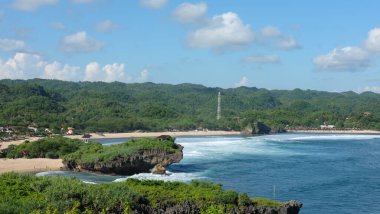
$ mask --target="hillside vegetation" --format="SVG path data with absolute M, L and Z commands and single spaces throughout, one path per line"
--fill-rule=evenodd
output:
M 352 92 L 337 93 L 308 90 L 271 90 L 243 87 L 227 89 L 213 88 L 192 84 L 181 84 L 177 85 L 146 83 L 138 84 L 126 84 L 118 82 L 109 83 L 97 82 L 67 82 L 63 81 L 34 79 L 35 80 L 0 80 L 0 126 L 10 126 L 15 127 L 21 132 L 31 132 L 25 127 L 32 125 L 51 129 L 55 133 L 63 132 L 68 126 L 73 127 L 80 132 L 121 132 L 139 130 L 152 131 L 173 130 L 186 130 L 200 128 L 232 130 L 240 130 L 248 124 L 257 121 L 261 121 L 273 128 L 296 127 L 318 127 L 324 123 L 334 125 L 338 128 L 380 129 L 380 95 L 369 92 L 359 94 Z M 222 120 L 216 121 L 217 95 L 220 90 L 222 97 Z

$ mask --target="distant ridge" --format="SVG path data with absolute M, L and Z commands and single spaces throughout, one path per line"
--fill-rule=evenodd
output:
M 0 127 L 7 126 L 26 127 L 32 124 L 43 127 L 49 128 L 58 132 L 72 125 L 78 132 L 122 132 L 138 130 L 154 131 L 171 130 L 187 130 L 199 128 L 229 130 L 240 130 L 247 125 L 255 121 L 261 121 L 273 127 L 318 127 L 322 124 L 330 124 L 344 128 L 380 129 L 380 95 L 372 92 L 364 92 L 360 94 L 350 91 L 341 93 L 299 89 L 289 90 L 270 90 L 252 87 L 242 87 L 225 89 L 216 87 L 207 87 L 202 85 L 186 83 L 175 85 L 150 83 L 132 83 L 128 84 L 119 82 L 106 83 L 102 82 L 71 82 L 56 80 L 34 79 L 30 80 L 0 80 Z M 217 96 L 220 90 L 223 98 L 222 119 L 217 122 L 216 118 Z M 364 111 L 371 114 L 363 115 Z

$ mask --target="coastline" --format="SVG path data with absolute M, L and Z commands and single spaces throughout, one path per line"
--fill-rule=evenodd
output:
M 138 138 L 153 137 L 157 137 L 161 135 L 169 135 L 173 137 L 186 136 L 203 136 L 224 135 L 240 135 L 240 132 L 236 131 L 183 131 L 179 132 L 142 132 L 120 133 L 101 133 L 103 134 L 95 133 L 90 133 L 91 137 L 90 140 L 93 139 L 103 139 L 122 138 Z M 69 136 L 65 136 L 65 137 L 73 139 L 81 139 L 83 135 L 67 135 Z
M 62 162 L 62 159 L 56 159 L 38 158 L 32 159 L 21 158 L 17 159 L 0 159 L 0 174 L 8 172 L 16 172 L 31 173 L 35 173 L 45 171 L 51 171 L 62 170 L 62 166 L 63 168 L 64 166 Z
M 295 129 L 290 129 L 285 131 L 287 131 L 287 133 L 310 133 L 327 134 L 380 134 L 380 131 L 374 130 L 317 130 L 301 129 L 293 130 Z

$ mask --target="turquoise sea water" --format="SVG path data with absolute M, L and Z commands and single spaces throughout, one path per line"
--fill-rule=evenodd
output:
M 247 192 L 251 197 L 264 197 L 284 201 L 294 199 L 305 203 L 300 213 L 380 213 L 380 135 L 343 135 L 309 134 L 281 134 L 255 137 L 227 136 L 189 137 L 179 137 L 176 142 L 184 145 L 184 159 L 179 163 L 169 167 L 170 176 L 154 175 L 145 172 L 131 177 L 142 179 L 154 179 L 185 182 L 195 179 L 207 180 L 222 183 L 225 189 L 232 189 L 243 192 Z M 94 183 L 122 181 L 128 178 L 124 176 L 107 176 L 83 173 L 63 172 L 45 172 L 38 175 L 56 174 L 68 176 L 74 176 L 86 182 Z M 121 143 L 126 139 L 113 139 L 100 141 L 105 144 Z

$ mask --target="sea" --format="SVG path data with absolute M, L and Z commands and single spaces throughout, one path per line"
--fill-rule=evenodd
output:
M 179 163 L 171 165 L 168 169 L 168 175 L 153 175 L 149 173 L 143 173 L 130 176 L 115 176 L 59 171 L 42 172 L 36 175 L 41 176 L 51 175 L 72 176 L 76 177 L 87 183 L 121 182 L 130 178 L 188 182 L 194 179 L 217 182 L 222 184 L 224 189 L 230 189 L 247 193 L 252 197 L 263 197 L 283 201 L 296 200 L 302 202 L 303 206 L 300 213 L 331 213 L 335 214 L 340 213 L 354 214 L 361 213 L 380 213 L 380 135 L 323 134 L 286 133 L 282 134 L 249 137 L 235 136 L 211 136 L 177 137 L 176 142 L 184 146 L 184 159 Z M 98 141 L 105 145 L 110 145 L 124 142 L 128 139 L 105 139 Z

